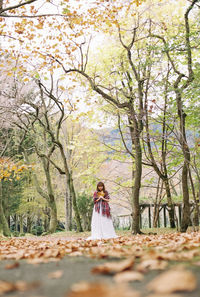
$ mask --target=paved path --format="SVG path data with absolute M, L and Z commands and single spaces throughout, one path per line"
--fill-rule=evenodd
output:
M 74 257 L 67 256 L 57 262 L 51 262 L 43 264 L 36 264 L 38 265 L 29 264 L 24 260 L 19 260 L 19 267 L 12 269 L 4 269 L 5 265 L 16 261 L 4 260 L 0 261 L 0 280 L 14 282 L 21 280 L 32 283 L 33 282 L 38 283 L 38 286 L 29 291 L 23 292 L 11 292 L 0 296 L 13 297 L 66 297 L 72 284 L 85 280 L 86 281 L 102 281 L 106 284 L 108 282 L 113 282 L 112 276 L 104 275 L 97 275 L 91 274 L 91 268 L 97 265 L 108 261 L 112 261 L 117 259 L 102 259 L 100 260 L 88 258 L 80 256 Z M 144 280 L 141 282 L 132 282 L 129 286 L 141 292 L 143 297 L 148 295 L 145 287 L 148 282 L 160 273 L 159 271 L 150 271 L 145 276 Z M 189 269 L 193 271 L 197 277 L 199 282 L 197 291 L 190 293 L 179 293 L 179 296 L 188 297 L 200 297 L 200 267 L 192 266 Z M 48 275 L 50 272 L 54 272 L 57 270 L 63 270 L 63 274 L 61 278 L 55 279 L 49 279 Z

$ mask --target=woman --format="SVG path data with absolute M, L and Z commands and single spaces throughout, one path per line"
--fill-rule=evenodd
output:
M 91 229 L 91 236 L 87 238 L 87 240 L 94 239 L 103 239 L 114 238 L 118 237 L 115 232 L 111 216 L 109 202 L 110 198 L 108 193 L 105 189 L 104 183 L 100 182 L 97 185 L 97 189 L 94 193 L 93 197 L 94 201 L 94 207 L 92 216 Z

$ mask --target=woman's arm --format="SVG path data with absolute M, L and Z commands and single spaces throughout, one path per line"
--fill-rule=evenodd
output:
M 110 198 L 109 194 L 106 190 L 105 195 L 105 197 L 102 197 L 102 201 L 103 200 L 107 202 L 109 202 Z
M 105 202 L 109 202 L 109 199 L 107 199 L 103 197 L 102 196 L 102 200 L 107 201 Z

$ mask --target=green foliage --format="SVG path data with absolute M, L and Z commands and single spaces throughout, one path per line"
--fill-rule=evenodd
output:
M 44 227 L 42 226 L 34 226 L 31 231 L 32 234 L 34 235 L 41 236 L 39 235 L 43 234 L 44 230 Z
M 13 234 L 12 235 L 15 237 L 19 237 L 20 235 L 19 231 L 15 231 L 11 233 Z
M 84 231 L 86 231 L 90 230 L 90 228 L 92 213 L 93 207 L 94 205 L 92 197 L 89 197 L 86 193 L 82 193 L 77 196 L 77 204 L 83 225 Z

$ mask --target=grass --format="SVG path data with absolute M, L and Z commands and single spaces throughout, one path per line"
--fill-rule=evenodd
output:
M 92 233 L 89 231 L 85 232 L 67 231 L 60 231 L 62 232 L 57 232 L 52 234 L 51 236 L 59 236 L 72 237 L 76 238 L 83 237 L 83 238 L 87 237 Z M 160 234 L 167 234 L 176 232 L 176 229 L 166 228 L 144 228 L 146 229 L 141 229 L 142 232 L 146 234 L 147 234 L 150 232 Z M 131 231 L 132 230 L 115 230 L 117 235 L 122 236 L 129 236 L 132 234 Z
M 77 238 L 86 238 L 91 235 L 91 233 L 90 231 L 84 232 L 77 232 L 74 230 L 72 231 L 64 231 L 56 232 L 52 234 L 49 234 L 49 236 L 56 237 L 67 237 L 72 238 L 70 237 Z M 176 231 L 176 229 L 166 228 L 145 228 L 140 230 L 142 231 L 142 232 L 148 235 L 148 233 L 155 233 L 159 235 L 160 234 L 164 234 L 175 233 Z M 120 236 L 128 236 L 132 235 L 131 230 L 115 230 L 117 235 Z M 37 237 L 37 236 L 26 232 L 25 237 Z M 3 240 L 9 239 L 11 237 L 1 237 L 0 235 L 0 241 Z

